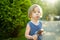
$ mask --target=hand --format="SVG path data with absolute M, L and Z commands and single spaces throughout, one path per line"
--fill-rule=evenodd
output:
M 40 35 L 42 35 L 44 30 L 42 29 L 37 33 Z
M 33 35 L 33 40 L 37 40 L 37 35 Z

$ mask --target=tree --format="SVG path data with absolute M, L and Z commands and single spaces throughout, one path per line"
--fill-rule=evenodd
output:
M 12 37 L 17 37 L 17 36 L 20 31 L 18 31 L 25 27 L 26 24 L 28 20 L 27 13 L 28 9 L 31 4 L 30 0 L 0 0 L 0 38 L 2 39 Z

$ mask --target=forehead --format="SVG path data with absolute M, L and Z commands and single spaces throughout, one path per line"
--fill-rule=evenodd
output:
M 40 11 L 40 9 L 37 5 L 33 10 L 34 11 Z

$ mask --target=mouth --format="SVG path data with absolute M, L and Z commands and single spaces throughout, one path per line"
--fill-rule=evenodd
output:
M 36 18 L 39 18 L 39 16 L 36 16 Z

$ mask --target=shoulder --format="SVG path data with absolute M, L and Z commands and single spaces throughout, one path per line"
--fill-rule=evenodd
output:
M 27 24 L 27 25 L 32 26 L 30 25 L 32 24 L 30 20 Z
M 42 22 L 43 21 L 39 20 L 39 23 L 42 24 Z
M 30 28 L 30 23 L 31 25 L 30 21 L 28 22 L 26 27 Z
M 30 24 L 32 22 L 30 21 L 26 24 Z
M 30 30 L 30 26 L 29 23 L 27 23 L 26 28 L 26 30 Z

